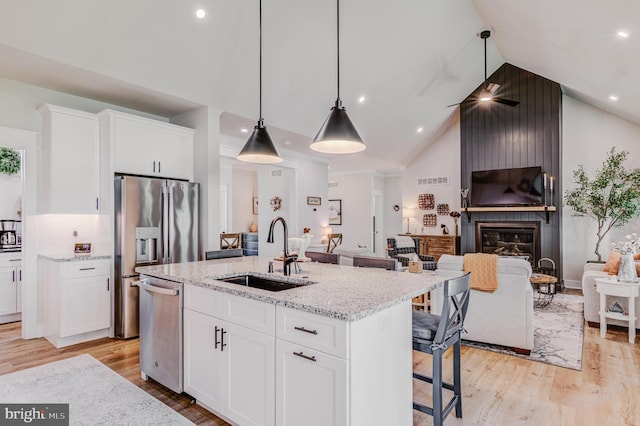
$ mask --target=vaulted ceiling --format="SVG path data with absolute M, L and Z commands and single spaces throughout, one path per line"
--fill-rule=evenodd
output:
M 483 42 L 477 34 L 488 27 L 493 33 L 487 44 L 489 75 L 505 61 L 560 83 L 567 94 L 640 124 L 640 2 L 625 0 L 535 0 L 403 0 L 397 1 L 341 0 L 341 97 L 368 150 L 344 157 L 328 156 L 332 170 L 372 169 L 391 172 L 401 170 L 457 118 L 457 109 L 446 106 L 461 101 L 484 81 Z M 237 137 L 238 151 L 247 137 L 239 129 L 252 127 L 258 117 L 258 0 L 118 0 L 102 1 L 70 0 L 26 0 L 3 3 L 0 18 L 0 76 L 168 117 L 205 104 L 222 110 L 221 129 L 227 135 Z M 279 149 L 316 155 L 307 147 L 336 99 L 336 1 L 263 0 L 263 115 Z M 207 11 L 205 19 L 194 18 L 198 7 Z M 620 29 L 629 33 L 626 39 L 616 34 Z M 611 94 L 619 97 L 616 102 L 608 100 Z

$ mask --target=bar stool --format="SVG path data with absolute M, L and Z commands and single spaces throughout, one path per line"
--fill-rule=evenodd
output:
M 463 276 L 446 280 L 444 284 L 444 305 L 440 316 L 421 311 L 413 310 L 413 349 L 420 352 L 432 354 L 433 372 L 431 378 L 414 372 L 413 378 L 432 384 L 433 402 L 433 408 L 414 401 L 413 404 L 414 409 L 433 416 L 435 426 L 441 426 L 447 416 L 455 406 L 455 416 L 462 419 L 462 410 L 460 360 L 461 335 L 469 301 L 470 289 L 470 272 Z M 453 343 L 454 349 L 453 384 L 442 382 L 442 356 Z M 454 395 L 443 410 L 442 390 L 443 388 L 453 391 Z

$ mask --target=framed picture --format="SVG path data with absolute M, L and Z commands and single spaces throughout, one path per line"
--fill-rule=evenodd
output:
M 74 247 L 74 254 L 79 255 L 87 255 L 91 253 L 91 243 L 76 243 Z
M 253 201 L 252 199 L 253 205 L 253 213 L 254 215 L 258 215 L 258 197 L 253 197 Z
M 320 206 L 321 204 L 321 197 L 309 196 L 307 196 L 307 205 Z
M 329 220 L 329 225 L 342 225 L 342 215 L 341 200 L 333 199 L 335 200 L 328 200 Z

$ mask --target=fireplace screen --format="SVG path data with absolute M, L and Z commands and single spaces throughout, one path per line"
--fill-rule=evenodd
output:
M 476 222 L 476 252 L 495 254 L 502 256 L 516 256 L 528 260 L 533 268 L 540 257 L 540 243 L 539 222 Z

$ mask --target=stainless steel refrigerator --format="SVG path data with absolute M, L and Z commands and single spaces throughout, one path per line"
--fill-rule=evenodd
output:
M 135 267 L 147 265 L 186 262 L 198 260 L 198 184 L 175 180 L 119 175 L 115 177 L 115 285 L 115 337 L 126 339 L 139 336 L 139 287 L 131 284 L 139 280 L 139 274 L 135 272 Z

